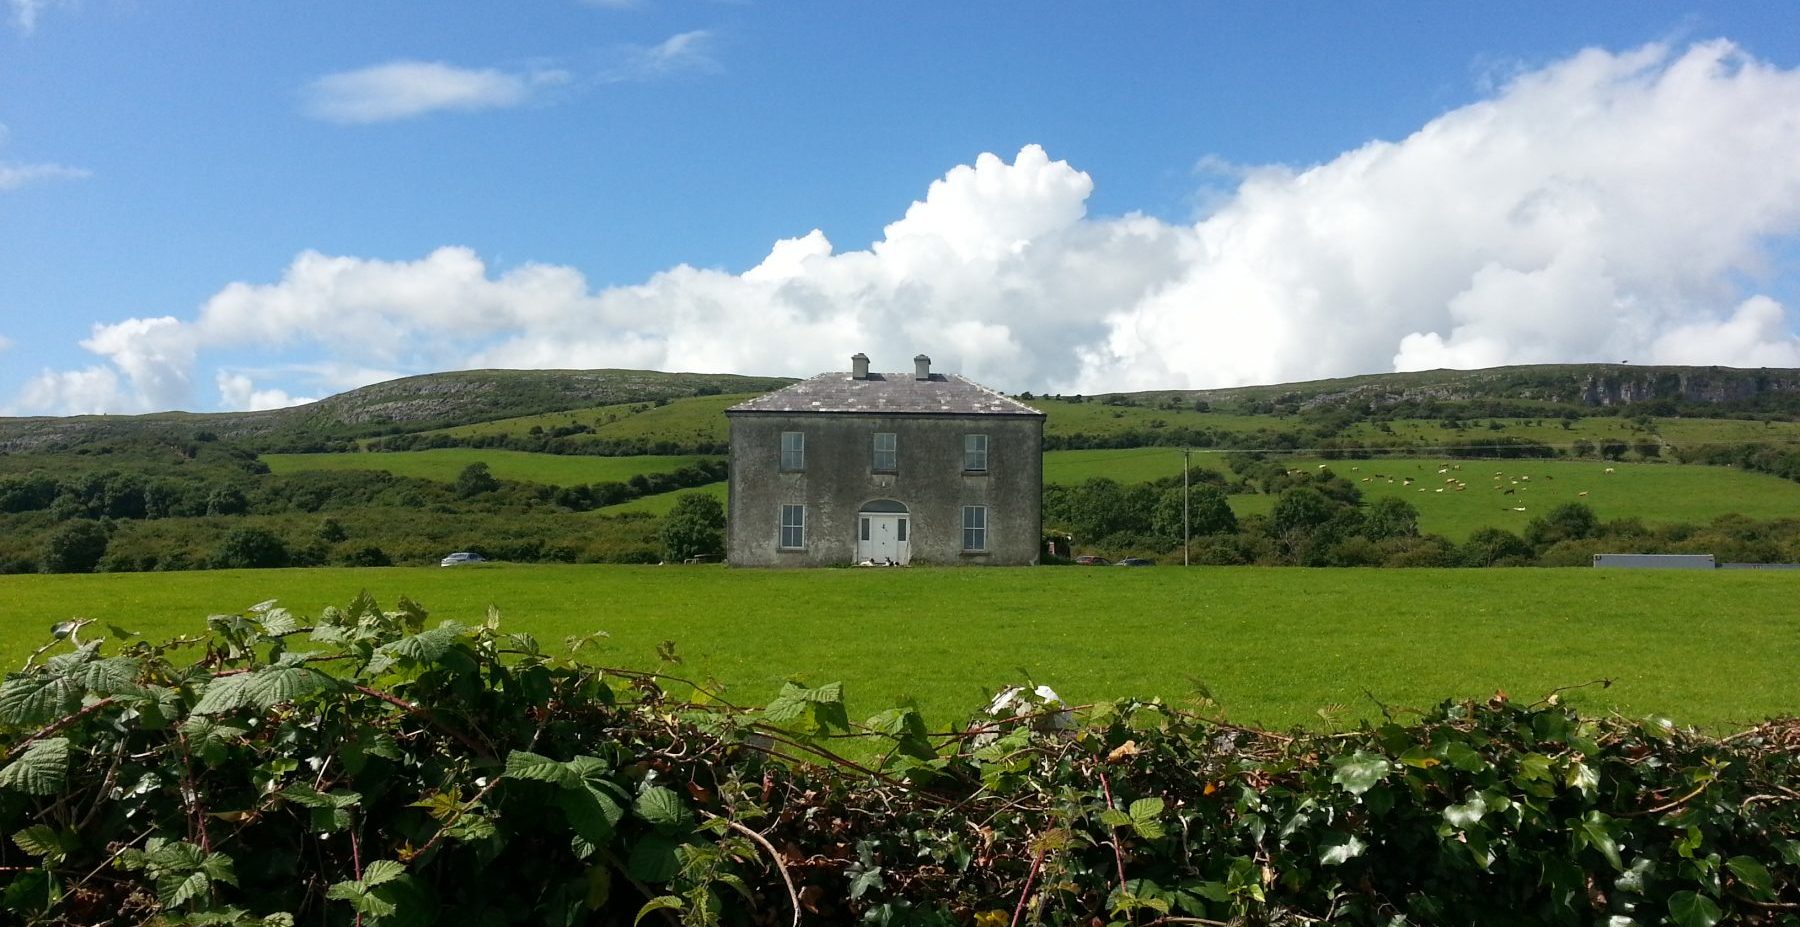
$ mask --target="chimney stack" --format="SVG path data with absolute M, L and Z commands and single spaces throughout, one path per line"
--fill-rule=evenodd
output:
M 930 358 L 924 354 L 915 355 L 915 380 L 930 380 Z
M 856 380 L 868 380 L 870 358 L 860 352 L 852 356 L 852 378 Z

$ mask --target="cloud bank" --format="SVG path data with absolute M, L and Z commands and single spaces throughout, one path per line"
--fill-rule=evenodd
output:
M 678 265 L 636 285 L 595 288 L 573 267 L 532 264 L 496 273 L 472 250 L 449 246 L 407 262 L 303 252 L 275 283 L 230 283 L 185 320 L 166 316 L 97 326 L 84 344 L 100 361 L 84 371 L 47 371 L 28 388 L 19 406 L 44 411 L 140 410 L 193 404 L 200 361 L 245 349 L 348 379 L 466 367 L 624 367 L 801 375 L 846 367 L 849 354 L 867 350 L 881 368 L 902 369 L 915 351 L 1000 388 L 1071 392 L 1246 385 L 1390 370 L 1574 361 L 1800 366 L 1800 346 L 1789 311 L 1773 298 L 1772 248 L 1792 243 L 1800 222 L 1800 72 L 1766 65 L 1723 41 L 1613 53 L 1593 50 L 1514 78 L 1482 100 L 1439 116 L 1405 139 L 1373 142 L 1314 167 L 1234 166 L 1235 187 L 1192 225 L 1141 216 L 1089 217 L 1090 176 L 1030 145 L 1009 162 L 989 153 L 947 172 L 867 249 L 838 252 L 821 230 L 775 243 L 760 264 L 740 273 Z M 217 376 L 219 402 L 232 408 L 277 402 L 293 386 Z
M 469 69 L 438 62 L 399 60 L 356 70 L 334 73 L 318 78 L 303 90 L 303 108 L 310 116 L 327 121 L 348 124 L 362 124 L 409 119 L 440 111 L 472 111 L 513 107 L 525 103 L 540 89 L 568 81 L 568 73 L 558 70 L 510 72 L 493 69 Z

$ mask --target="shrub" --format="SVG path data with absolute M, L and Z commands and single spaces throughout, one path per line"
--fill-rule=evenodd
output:
M 99 521 L 76 519 L 64 523 L 51 534 L 45 544 L 42 561 L 44 571 L 51 573 L 91 573 L 105 555 L 109 539 L 109 532 Z
M 257 527 L 240 527 L 228 532 L 208 559 L 208 567 L 215 569 L 285 567 L 289 562 L 289 554 L 285 541 L 270 531 Z
M 679 496 L 669 515 L 665 517 L 659 534 L 667 559 L 677 562 L 696 557 L 719 558 L 724 552 L 725 515 L 722 504 L 714 497 L 700 493 L 689 493 Z

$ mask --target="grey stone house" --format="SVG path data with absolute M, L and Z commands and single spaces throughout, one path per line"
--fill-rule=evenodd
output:
M 856 354 L 850 372 L 825 373 L 729 408 L 730 456 L 727 560 L 735 566 L 822 566 L 862 562 L 1028 565 L 1038 562 L 1041 539 L 1043 413 L 960 376 L 931 373 L 929 357 L 918 355 L 913 373 L 873 373 L 866 355 Z

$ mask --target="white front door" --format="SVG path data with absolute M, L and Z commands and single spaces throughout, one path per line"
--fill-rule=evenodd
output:
M 859 515 L 857 555 L 859 561 L 867 560 L 888 561 L 905 564 L 909 559 L 908 516 L 903 514 L 863 513 Z

